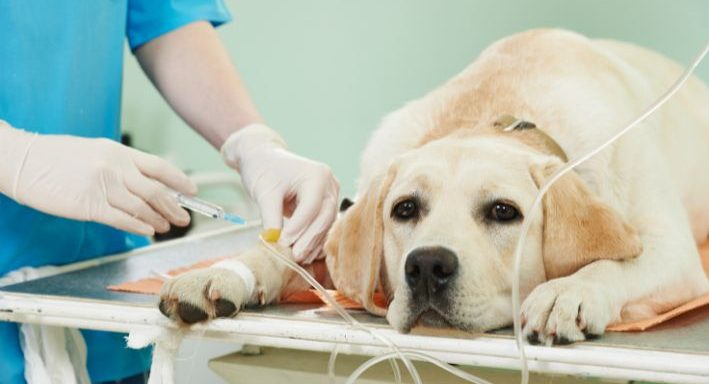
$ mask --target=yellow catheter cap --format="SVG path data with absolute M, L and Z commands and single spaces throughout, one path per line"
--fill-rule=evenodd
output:
M 280 238 L 281 230 L 279 229 L 264 229 L 266 230 L 262 231 L 260 236 L 266 241 L 270 243 L 276 243 L 279 239 Z

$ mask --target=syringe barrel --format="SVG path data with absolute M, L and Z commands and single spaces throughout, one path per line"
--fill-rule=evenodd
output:
M 222 219 L 224 216 L 224 211 L 221 207 L 211 203 L 194 197 L 190 197 L 177 192 L 176 198 L 179 205 L 192 211 L 208 216 L 212 217 L 216 219 Z

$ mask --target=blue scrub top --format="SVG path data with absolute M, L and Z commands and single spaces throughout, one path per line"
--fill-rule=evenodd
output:
M 15 0 L 0 3 L 0 118 L 15 127 L 39 133 L 58 133 L 89 137 L 120 138 L 120 108 L 124 36 L 133 50 L 153 39 L 194 21 L 206 20 L 218 25 L 231 19 L 222 0 Z M 0 275 L 24 266 L 60 265 L 127 250 L 147 244 L 147 239 L 93 223 L 73 221 L 47 215 L 18 204 L 0 193 Z M 84 333 L 88 348 L 88 369 L 93 382 L 121 379 L 147 370 L 150 362 L 150 350 L 135 351 L 127 349 L 121 334 L 88 331 Z M 15 324 L 0 322 L 0 384 L 24 383 L 23 360 Z

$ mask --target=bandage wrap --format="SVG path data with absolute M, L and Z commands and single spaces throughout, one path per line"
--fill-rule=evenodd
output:
M 250 268 L 240 261 L 236 260 L 223 260 L 211 266 L 211 268 L 218 268 L 228 270 L 235 273 L 240 276 L 246 287 L 247 291 L 247 298 L 251 299 L 253 295 L 255 290 L 256 280 L 254 275 Z

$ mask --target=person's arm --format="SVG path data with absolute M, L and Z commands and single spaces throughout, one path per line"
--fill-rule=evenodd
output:
M 144 235 L 167 231 L 170 223 L 183 226 L 189 223 L 189 216 L 177 203 L 168 187 L 183 193 L 196 194 L 196 187 L 182 171 L 158 157 L 141 152 L 106 139 L 97 139 L 60 135 L 41 135 L 16 129 L 0 119 L 0 192 L 20 203 L 49 214 L 77 220 L 98 222 L 124 230 Z
M 166 100 L 185 122 L 198 132 L 218 150 L 229 136 L 238 129 L 251 124 L 264 122 L 251 99 L 243 82 L 235 69 L 214 28 L 206 21 L 192 23 L 144 44 L 134 52 L 142 68 Z
M 239 171 L 246 188 L 259 205 L 264 227 L 280 229 L 283 225 L 283 215 L 293 213 L 282 231 L 281 243 L 292 247 L 297 261 L 309 262 L 321 255 L 325 234 L 335 217 L 339 186 L 328 167 L 286 151 L 284 141 L 277 133 L 266 126 L 254 105 L 243 83 L 213 27 L 207 22 L 194 22 L 148 42 L 137 49 L 135 53 L 143 69 L 167 101 L 180 116 L 214 146 L 220 148 L 227 164 Z

